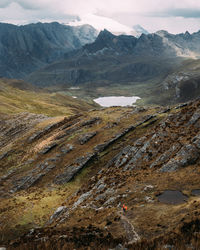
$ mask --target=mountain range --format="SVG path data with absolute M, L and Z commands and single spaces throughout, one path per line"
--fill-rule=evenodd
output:
M 13 78 L 22 78 L 33 71 L 61 58 L 65 53 L 75 49 L 81 48 L 84 44 L 89 43 L 94 41 L 98 33 L 92 26 L 86 25 L 74 27 L 63 25 L 56 22 L 52 23 L 42 23 L 30 24 L 22 26 L 18 26 L 10 24 L 0 23 L 0 75 L 4 77 Z
M 155 33 L 149 34 L 140 25 L 134 28 L 143 34 L 139 37 L 135 37 L 130 35 L 115 35 L 105 29 L 99 33 L 93 27 L 88 25 L 78 26 L 69 26 L 56 23 L 41 23 L 18 26 L 0 23 L 0 74 L 2 77 L 22 79 L 41 87 L 48 87 L 60 89 L 77 86 L 89 89 L 94 92 L 96 87 L 111 87 L 117 84 L 122 86 L 129 85 L 129 89 L 144 98 L 144 92 L 146 96 L 152 96 L 148 102 L 155 102 L 155 96 L 162 96 L 160 103 L 168 103 L 175 99 L 175 101 L 187 100 L 187 91 L 185 86 L 190 84 L 190 79 L 197 78 L 197 69 L 194 77 L 194 71 L 190 69 L 200 55 L 200 31 L 192 34 L 188 32 L 180 34 L 174 35 L 162 30 Z M 185 79 L 177 76 L 186 71 L 189 72 L 186 85 L 182 83 Z M 194 92 L 198 92 L 199 86 L 197 81 L 194 85 Z M 146 89 L 150 90 L 144 91 L 144 83 Z M 170 79 L 179 79 L 173 80 L 173 85 Z
M 193 59 L 198 57 L 200 52 L 200 32 L 190 34 L 187 32 L 184 34 L 172 35 L 165 31 L 161 31 L 151 34 L 143 34 L 138 38 L 132 36 L 122 35 L 118 36 L 114 35 L 105 29 L 101 32 L 93 43 L 87 44 L 80 49 L 65 54 L 64 58 L 42 68 L 26 77 L 26 80 L 38 85 L 47 86 L 54 85 L 72 86 L 76 85 L 81 86 L 88 84 L 91 86 L 107 86 L 118 83 L 121 84 L 133 84 L 140 82 L 152 81 L 161 82 L 170 74 L 182 65 L 182 62 L 189 58 Z

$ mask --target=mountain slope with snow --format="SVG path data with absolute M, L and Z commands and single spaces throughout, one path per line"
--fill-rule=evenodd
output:
M 132 35 L 138 37 L 143 33 L 148 35 L 148 31 L 147 31 L 142 27 L 139 25 L 135 25 L 132 27 L 131 27 L 124 25 L 117 21 L 111 18 L 106 17 L 98 15 L 90 14 L 88 14 L 83 16 L 78 20 L 76 20 L 69 23 L 69 25 L 74 26 L 82 25 L 87 24 L 91 25 L 96 29 L 100 31 L 106 29 L 108 30 L 112 33 L 116 35 L 124 34 L 128 35 Z

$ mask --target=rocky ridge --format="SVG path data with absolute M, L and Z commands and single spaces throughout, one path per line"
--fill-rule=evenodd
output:
M 174 107 L 162 108 L 158 107 L 141 109 L 141 112 L 136 112 L 137 108 L 131 107 L 123 108 L 115 107 L 92 110 L 87 114 L 62 119 L 51 126 L 46 125 L 39 132 L 34 130 L 24 134 L 22 138 L 14 137 L 12 145 L 6 144 L 11 153 L 1 151 L 1 177 L 0 182 L 1 212 L 5 219 L 17 210 L 20 215 L 21 209 L 28 216 L 28 208 L 22 201 L 33 204 L 33 216 L 27 217 L 34 228 L 34 223 L 41 225 L 37 210 L 38 203 L 43 207 L 41 211 L 45 211 L 43 222 L 46 226 L 31 231 L 20 238 L 7 244 L 10 248 L 15 247 L 33 246 L 38 243 L 44 248 L 56 241 L 57 246 L 76 247 L 91 247 L 95 245 L 117 249 L 119 243 L 129 249 L 153 245 L 156 249 L 170 245 L 182 247 L 190 246 L 194 247 L 199 246 L 199 231 L 199 219 L 200 213 L 199 206 L 200 198 L 192 194 L 194 190 L 199 190 L 200 138 L 199 132 L 200 122 L 200 99 Z M 159 202 L 158 198 L 156 198 L 166 190 L 178 190 L 188 198 L 180 204 L 169 205 Z M 19 217 L 16 222 L 9 222 L 6 229 L 3 233 L 16 229 L 24 230 Z M 127 213 L 122 214 L 121 207 L 124 202 L 128 207 Z M 43 202 L 54 197 L 54 204 Z M 192 233 L 185 237 L 187 229 Z M 18 146 L 24 144 L 23 150 Z M 87 238 L 87 243 L 82 242 Z M 175 237 L 175 232 L 179 238 Z M 49 235 L 54 235 L 53 239 Z M 84 143 L 80 142 L 84 139 Z
M 161 31 L 151 34 L 143 34 L 138 38 L 131 36 L 123 35 L 117 36 L 104 29 L 99 34 L 95 41 L 93 43 L 87 44 L 80 49 L 69 53 L 65 55 L 65 59 L 43 68 L 27 77 L 27 80 L 37 85 L 43 83 L 47 86 L 55 84 L 55 78 L 57 84 L 74 85 L 80 85 L 93 82 L 95 81 L 97 85 L 102 85 L 102 80 L 110 84 L 121 83 L 130 83 L 142 82 L 154 79 L 160 78 L 160 82 L 166 78 L 166 76 L 177 69 L 181 62 L 188 58 L 195 59 L 199 57 L 200 51 L 199 43 L 200 37 L 200 33 L 198 32 L 191 34 L 187 33 L 183 34 L 172 35 L 165 31 Z M 173 59 L 173 66 L 171 63 Z

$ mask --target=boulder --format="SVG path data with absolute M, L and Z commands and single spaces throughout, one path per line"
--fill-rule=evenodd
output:
M 54 142 L 50 144 L 49 145 L 44 147 L 39 153 L 40 154 L 45 154 L 49 152 L 58 145 L 58 144 Z
M 74 149 L 74 146 L 70 144 L 68 144 L 66 145 L 61 147 L 60 151 L 64 154 L 66 154 L 70 152 Z
M 87 192 L 81 195 L 78 200 L 74 203 L 73 208 L 76 208 L 78 206 L 84 201 L 88 198 L 89 198 L 92 192 L 90 191 L 88 192 Z
M 192 116 L 189 121 L 187 125 L 194 125 L 200 118 L 200 110 L 197 110 Z
M 51 223 L 56 219 L 59 217 L 60 217 L 60 215 L 67 211 L 67 207 L 65 206 L 60 206 L 62 207 L 58 207 L 54 213 L 50 218 L 49 223 Z
M 87 133 L 80 137 L 79 140 L 80 144 L 83 145 L 84 144 L 93 138 L 97 133 L 98 132 L 90 132 L 92 133 Z
M 99 117 L 93 117 L 95 118 L 91 118 L 90 120 L 85 121 L 81 123 L 80 127 L 92 125 L 98 122 L 99 123 L 100 123 L 102 119 Z
M 200 134 L 196 136 L 192 139 L 193 144 L 195 144 L 195 145 L 200 151 Z

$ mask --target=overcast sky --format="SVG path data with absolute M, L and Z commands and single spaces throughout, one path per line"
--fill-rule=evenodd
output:
M 99 29 L 105 28 L 110 29 L 126 29 L 127 32 L 133 25 L 139 24 L 149 31 L 152 32 L 163 29 L 167 30 L 172 33 L 178 33 L 187 31 L 194 32 L 200 30 L 200 0 L 118 0 L 0 0 L 0 21 L 17 24 L 24 24 L 33 22 L 44 21 L 42 22 L 58 21 L 64 23 L 68 22 L 73 19 L 73 16 L 79 16 L 83 23 L 87 22 Z

